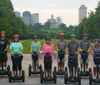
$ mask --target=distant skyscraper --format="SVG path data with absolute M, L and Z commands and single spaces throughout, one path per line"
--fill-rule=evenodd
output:
M 57 17 L 56 19 L 57 23 L 57 27 L 58 26 L 62 23 L 62 21 L 61 17 Z
M 79 9 L 79 24 L 80 24 L 82 20 L 86 17 L 87 17 L 87 7 L 85 5 L 81 5 Z
M 24 11 L 23 13 L 23 17 L 31 17 L 31 13 L 28 11 Z
M 23 22 L 27 25 L 29 26 L 30 24 L 30 17 L 22 17 Z
M 37 23 L 39 23 L 39 13 L 35 13 L 31 15 L 31 26 L 32 26 Z
M 23 14 L 22 20 L 23 20 L 25 24 L 30 25 L 31 23 L 31 13 L 28 11 L 24 11 Z
M 15 15 L 18 17 L 21 17 L 21 13 L 17 11 L 15 11 Z

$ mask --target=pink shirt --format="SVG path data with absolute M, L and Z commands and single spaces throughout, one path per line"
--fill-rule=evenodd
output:
M 53 44 L 49 45 L 44 44 L 43 47 L 43 53 L 51 52 L 52 53 L 53 51 Z M 52 56 L 52 62 L 54 59 L 54 54 L 49 54 Z M 42 58 L 44 62 L 44 53 L 42 57 Z

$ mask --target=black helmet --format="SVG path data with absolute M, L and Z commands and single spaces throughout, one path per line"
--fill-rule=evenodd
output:
M 51 38 L 49 36 L 45 38 L 46 41 L 51 40 Z
M 36 35 L 34 35 L 34 39 L 38 38 L 38 36 Z
M 84 33 L 83 36 L 87 36 L 88 38 L 88 34 L 86 33 Z
M 95 39 L 94 41 L 96 42 L 97 40 L 100 44 L 100 39 Z

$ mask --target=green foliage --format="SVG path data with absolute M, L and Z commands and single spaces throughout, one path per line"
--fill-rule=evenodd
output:
M 83 33 L 88 33 L 89 34 L 89 38 L 92 40 L 96 38 L 100 38 L 100 32 L 99 34 L 100 30 L 100 5 L 99 3 L 96 9 L 96 12 L 91 11 L 89 14 L 89 17 L 88 18 L 84 18 L 82 22 L 77 26 L 75 31 L 79 39 L 80 38 L 81 40 L 82 36 Z

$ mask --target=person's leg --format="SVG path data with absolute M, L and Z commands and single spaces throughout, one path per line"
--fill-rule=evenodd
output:
M 11 56 L 12 64 L 13 76 L 16 76 L 16 70 L 15 72 L 16 68 L 15 61 L 13 57 L 14 56 Z
M 6 51 L 4 58 L 3 64 L 3 68 L 6 69 L 7 65 L 7 59 L 8 61 L 7 53 Z
M 69 67 L 69 75 L 71 78 L 72 74 L 72 69 L 70 65 Z
M 19 70 L 19 76 L 22 76 L 22 63 L 23 57 L 22 55 L 19 59 L 19 66 L 18 64 Z
M 97 68 L 95 66 L 93 69 L 94 78 L 96 78 Z

